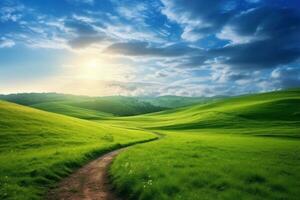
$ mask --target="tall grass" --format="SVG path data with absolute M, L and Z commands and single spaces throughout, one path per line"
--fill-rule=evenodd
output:
M 237 97 L 203 105 L 199 105 L 140 116 L 111 120 L 112 123 L 124 124 L 141 127 L 162 133 L 167 136 L 159 141 L 149 144 L 138 145 L 121 154 L 114 162 L 110 171 L 113 183 L 117 192 L 129 199 L 148 200 L 165 200 L 170 199 L 174 200 L 230 199 L 299 199 L 300 193 L 300 90 L 292 90 Z
M 0 101 L 0 199 L 18 199 L 27 200 L 40 199 L 49 187 L 72 171 L 93 158 L 113 149 L 119 148 L 136 142 L 152 139 L 156 137 L 152 134 L 138 130 L 130 130 L 114 127 L 109 124 L 92 122 L 50 113 L 10 103 Z

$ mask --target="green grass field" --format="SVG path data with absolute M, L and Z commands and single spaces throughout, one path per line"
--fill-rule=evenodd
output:
M 141 141 L 155 138 L 156 136 L 147 132 L 114 127 L 106 123 L 96 123 L 84 120 L 46 112 L 26 107 L 11 103 L 0 101 L 0 195 L 0 199 L 18 199 L 27 200 L 40 199 L 49 186 L 50 186 L 72 171 L 93 158 L 113 149 Z
M 41 199 L 47 189 L 78 167 L 99 155 L 113 149 L 136 142 L 153 139 L 157 136 L 150 132 L 154 132 L 165 135 L 160 139 L 150 143 L 136 145 L 121 153 L 113 163 L 109 171 L 113 185 L 116 191 L 126 199 L 139 200 L 149 200 L 180 199 L 184 200 L 219 199 L 296 199 L 300 196 L 300 89 L 295 89 L 261 94 L 241 96 L 153 113 L 128 117 L 115 117 L 94 109 L 93 104 L 86 106 L 72 104 L 63 104 L 62 99 L 57 105 L 54 101 L 35 103 L 36 108 L 46 109 L 52 112 L 62 113 L 73 117 L 55 114 L 11 103 L 0 101 L 0 199 Z M 77 118 L 91 119 L 89 121 Z
M 124 195 L 131 199 L 149 200 L 190 199 L 194 200 L 207 199 L 296 199 L 300 196 L 300 146 L 298 140 L 292 140 L 258 137 L 242 136 L 238 134 L 231 135 L 197 131 L 193 132 L 179 132 L 161 132 L 167 135 L 166 137 L 156 142 L 136 146 L 118 156 L 113 165 L 110 172 L 116 189 L 122 196 Z
M 153 199 L 157 200 L 170 199 L 191 199 L 195 200 L 206 199 L 297 199 L 300 195 L 300 90 L 295 90 L 286 91 L 238 97 L 211 104 L 197 106 L 141 116 L 118 119 L 127 124 L 147 128 L 167 135 L 162 140 L 153 143 L 138 145 L 123 153 L 115 160 L 110 171 L 112 179 L 117 191 L 131 199 L 148 200 Z
M 116 118 L 116 120 L 134 124 L 146 128 L 178 130 L 192 129 L 223 128 L 227 129 L 246 128 L 249 130 L 252 126 L 256 131 L 263 122 L 271 123 L 281 129 L 288 124 L 288 132 L 290 133 L 292 127 L 299 127 L 300 111 L 300 90 L 289 90 L 287 91 L 283 91 L 235 97 L 212 103 L 203 104 L 186 107 L 150 114 L 125 118 Z
M 132 97 L 117 96 L 99 97 L 80 96 L 74 95 L 63 94 L 53 93 L 19 93 L 21 94 L 0 95 L 0 99 L 11 102 L 32 107 L 47 111 L 66 115 L 79 118 L 86 119 L 102 119 L 109 116 L 128 116 L 148 113 L 160 111 L 167 109 L 161 106 L 157 106 L 145 101 Z
M 210 102 L 212 102 L 227 98 L 226 96 L 205 97 L 192 97 L 178 96 L 174 96 L 168 95 L 168 96 L 148 97 L 138 97 L 139 100 L 150 103 L 155 106 L 167 108 L 177 108 L 191 105 L 198 104 L 202 104 Z
M 155 112 L 177 107 L 188 106 L 194 104 L 203 104 L 205 103 L 219 100 L 226 97 L 190 97 L 170 96 L 148 97 L 129 97 L 119 96 L 97 97 L 82 96 L 54 93 L 18 93 L 20 94 L 0 95 L 0 99 L 11 102 L 36 108 L 47 111 L 84 119 L 92 120 L 101 119 L 111 116 L 130 116 L 135 115 Z
M 0 99 L 11 102 L 40 109 L 42 110 L 70 116 L 85 119 L 102 119 L 109 116 L 128 116 L 148 113 L 160 111 L 168 109 L 161 106 L 157 106 L 145 101 L 139 100 L 138 98 L 132 97 L 117 96 L 99 97 L 79 96 L 75 95 L 52 93 L 19 93 L 21 94 L 0 95 Z
M 31 107 L 47 111 L 55 113 L 62 114 L 82 119 L 92 120 L 101 119 L 114 116 L 111 113 L 107 113 L 91 109 L 87 109 L 71 105 L 67 104 L 70 102 L 51 102 L 49 103 L 42 103 L 31 105 Z

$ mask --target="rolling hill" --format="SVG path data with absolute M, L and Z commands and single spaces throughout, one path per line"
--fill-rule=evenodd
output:
M 150 132 L 154 132 L 165 135 L 162 139 L 148 144 L 141 144 L 127 150 L 117 157 L 109 171 L 113 185 L 118 193 L 130 200 L 141 199 L 145 200 L 190 199 L 238 199 L 242 197 L 246 199 L 293 199 L 300 195 L 300 167 L 300 89 L 289 90 L 247 95 L 167 110 L 135 116 L 117 117 L 98 110 L 98 99 L 92 101 L 84 99 L 74 100 L 65 99 L 40 102 L 36 101 L 31 105 L 40 108 L 93 120 L 89 121 L 47 112 L 11 103 L 0 101 L 0 199 L 40 199 L 45 190 L 74 169 L 103 152 L 128 144 L 155 138 Z M 131 107 L 130 103 L 115 106 Z M 107 104 L 113 97 L 106 97 Z M 102 102 L 108 108 L 112 108 Z
M 70 105 L 69 103 L 71 102 L 67 102 L 59 101 L 61 102 L 57 102 L 41 103 L 31 105 L 31 107 L 50 112 L 57 113 L 74 117 L 84 119 L 90 120 L 97 119 L 102 119 L 104 118 L 113 116 L 113 114 L 99 111 L 90 109 L 82 108 L 78 106 Z
M 2 101 L 0 101 L 0 199 L 39 199 L 44 192 L 46 188 L 67 174 L 73 169 L 88 161 L 88 160 L 105 152 L 119 147 L 140 141 L 155 138 L 152 134 L 142 131 L 115 127 L 107 123 L 98 123 L 61 115 L 47 112 L 32 108 Z
M 147 102 L 141 101 L 136 98 L 132 97 L 115 96 L 109 97 L 94 97 L 71 95 L 66 94 L 48 93 L 19 93 L 21 94 L 0 95 L 0 99 L 11 102 L 36 108 L 47 111 L 56 113 L 63 114 L 84 119 L 101 119 L 105 117 L 114 115 L 117 116 L 126 116 L 142 114 L 160 111 L 165 110 L 166 108 L 155 106 Z
M 187 106 L 195 104 L 204 104 L 209 102 L 213 102 L 226 98 L 224 97 L 191 97 L 169 96 L 147 97 L 127 97 L 121 96 L 99 97 L 80 96 L 54 93 L 19 93 L 21 94 L 0 95 L 0 99 L 11 102 L 36 108 L 43 110 L 85 119 L 102 119 L 111 116 L 129 116 L 150 113 L 161 111 L 169 109 Z
M 246 128 L 250 133 L 252 126 L 258 134 L 258 127 L 264 128 L 271 127 L 280 127 L 282 130 L 281 134 L 285 134 L 284 127 L 289 129 L 289 136 L 293 131 L 294 136 L 300 136 L 298 132 L 300 125 L 300 89 L 295 89 L 293 90 L 279 91 L 267 93 L 241 96 L 226 99 L 211 103 L 196 105 L 144 115 L 119 119 L 125 121 L 127 120 L 140 125 L 147 128 L 171 130 L 190 129 L 212 129 L 216 128 L 231 129 Z
M 161 111 L 167 109 L 157 106 L 155 106 L 147 102 L 140 101 L 137 99 L 133 97 L 111 96 L 113 97 L 99 97 L 94 100 L 78 102 L 71 103 L 71 105 L 82 108 L 99 111 L 102 112 L 110 113 L 116 116 L 125 116 L 136 115 L 155 112 Z
M 226 96 L 205 97 L 195 97 L 177 96 L 173 96 L 169 95 L 169 96 L 148 97 L 137 97 L 139 100 L 144 101 L 150 103 L 155 106 L 163 107 L 168 108 L 176 108 L 193 105 L 196 104 L 201 104 L 214 102 L 219 100 L 227 98 Z
M 189 199 L 194 200 L 211 199 L 215 200 L 234 199 L 266 199 L 270 200 L 279 199 L 298 199 L 300 194 L 300 89 L 289 90 L 241 96 L 202 105 L 198 105 L 144 115 L 123 118 L 111 119 L 112 124 L 142 127 L 163 134 L 164 138 L 149 144 L 144 144 L 131 148 L 117 157 L 111 168 L 110 173 L 115 188 L 118 193 L 130 200 L 140 199 L 147 200 Z
M 0 99 L 11 102 L 23 105 L 27 105 L 28 106 L 41 103 L 57 102 L 66 101 L 85 101 L 90 99 L 90 97 L 86 96 L 81 96 L 64 94 L 54 93 L 18 93 L 16 94 L 0 95 Z

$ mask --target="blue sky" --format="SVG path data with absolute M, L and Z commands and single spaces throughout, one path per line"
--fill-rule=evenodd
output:
M 0 0 L 0 93 L 35 92 L 55 92 L 90 95 L 174 95 L 197 96 L 234 95 L 256 92 L 261 92 L 300 86 L 300 4 L 298 0 L 212 0 L 208 1 L 202 0 L 96 0 Z

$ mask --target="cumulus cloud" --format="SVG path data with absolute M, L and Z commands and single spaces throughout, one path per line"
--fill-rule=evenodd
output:
M 245 35 L 247 36 L 237 34 L 233 29 L 233 27 L 227 26 L 225 26 L 220 32 L 215 35 L 220 39 L 225 40 L 229 40 L 230 42 L 230 44 L 239 44 L 248 43 L 259 39 L 252 35 Z
M 97 32 L 92 25 L 86 22 L 77 20 L 68 20 L 64 22 L 64 26 L 75 33 L 81 35 L 92 35 L 97 33 Z
M 300 85 L 299 78 L 299 68 L 300 50 L 300 1 L 242 0 L 188 0 L 157 0 L 149 1 L 127 0 L 123 1 L 113 0 L 105 1 L 83 0 L 70 0 L 64 1 L 65 11 L 47 12 L 57 7 L 55 0 L 48 4 L 49 8 L 43 8 L 44 4 L 35 5 L 39 1 L 24 1 L 25 6 L 5 3 L 13 1 L 5 0 L 0 3 L 0 48 L 15 46 L 15 42 L 24 44 L 28 47 L 43 48 L 59 48 L 64 50 L 87 48 L 83 51 L 71 51 L 75 52 L 87 52 L 91 50 L 100 56 L 111 57 L 115 59 L 121 57 L 130 60 L 130 67 L 140 69 L 130 74 L 134 77 L 127 83 L 119 82 L 111 82 L 106 85 L 126 94 L 166 94 L 189 95 L 237 94 L 254 91 L 269 90 Z M 30 5 L 37 10 L 29 12 Z M 124 62 L 119 62 L 118 66 L 124 67 Z
M 272 68 L 282 64 L 287 64 L 292 62 L 298 59 L 300 55 L 300 47 L 284 47 L 284 45 L 291 45 L 280 42 L 281 39 L 273 39 L 271 40 L 258 41 L 252 43 L 242 44 L 231 46 L 227 46 L 222 48 L 210 50 L 209 54 L 213 56 L 222 56 L 228 58 L 223 61 L 223 63 L 229 65 L 234 68 L 244 69 L 247 70 L 267 68 Z
M 172 57 L 181 56 L 194 53 L 201 51 L 200 49 L 178 44 L 165 46 L 166 47 L 157 47 L 153 46 L 149 43 L 145 42 L 128 42 L 126 43 L 115 43 L 108 47 L 105 52 L 109 53 L 113 53 L 131 56 L 147 56 L 168 57 Z
M 147 11 L 147 7 L 145 3 L 135 3 L 132 5 L 124 5 L 118 6 L 116 10 L 120 15 L 128 20 L 133 20 L 138 22 L 142 22 L 143 23 L 145 18 L 147 18 L 147 15 L 144 13 Z
M 91 45 L 99 43 L 110 39 L 110 37 L 106 34 L 102 23 L 98 22 L 95 18 L 87 16 L 73 14 L 72 18 L 64 20 L 64 22 L 63 26 L 66 31 L 70 36 L 69 36 L 67 44 L 72 48 L 78 49 L 83 48 L 85 48 Z
M 94 0 L 66 0 L 70 3 L 74 3 L 78 4 L 81 3 L 93 5 L 94 4 Z
M 225 57 L 223 64 L 231 66 L 234 68 L 245 69 L 273 68 L 279 65 L 291 63 L 299 58 L 300 54 L 300 22 L 299 7 L 293 7 L 291 3 L 287 5 L 267 4 L 266 1 L 259 2 L 253 2 L 255 5 L 244 3 L 242 7 L 239 5 L 244 1 L 192 1 L 188 3 L 182 0 L 169 1 L 171 0 L 162 0 L 165 6 L 162 11 L 170 20 L 175 21 L 183 27 L 183 31 L 182 38 L 190 41 L 194 41 L 211 34 L 216 36 L 220 39 L 230 41 L 226 46 L 215 49 L 209 49 L 205 55 L 211 59 L 215 57 Z M 203 61 L 203 55 L 191 58 L 191 65 L 200 65 Z
M 300 67 L 281 67 L 274 69 L 271 73 L 271 78 L 274 84 L 275 84 L 280 88 L 285 88 L 296 87 L 300 85 Z
M 21 5 L 9 5 L 11 4 L 4 6 L 0 8 L 0 21 L 3 22 L 8 22 L 10 21 L 15 22 L 21 19 L 23 15 L 22 16 L 22 12 L 25 8 L 24 6 L 20 4 Z
M 12 47 L 16 44 L 15 43 L 13 40 L 5 38 L 6 37 L 2 37 L 1 39 L 0 37 L 0 48 L 7 48 Z
M 164 7 L 161 12 L 166 15 L 169 19 L 178 23 L 183 27 L 183 31 L 182 38 L 189 41 L 195 41 L 200 39 L 210 34 L 214 34 L 221 29 L 226 22 L 235 14 L 237 13 L 237 6 L 235 1 L 213 0 L 209 1 L 203 0 L 192 0 L 188 3 L 183 0 L 162 0 Z
M 107 38 L 104 36 L 100 36 L 101 35 L 97 36 L 79 36 L 75 38 L 68 41 L 68 44 L 73 48 L 84 48 L 89 46 L 89 45 L 97 43 L 102 41 Z

